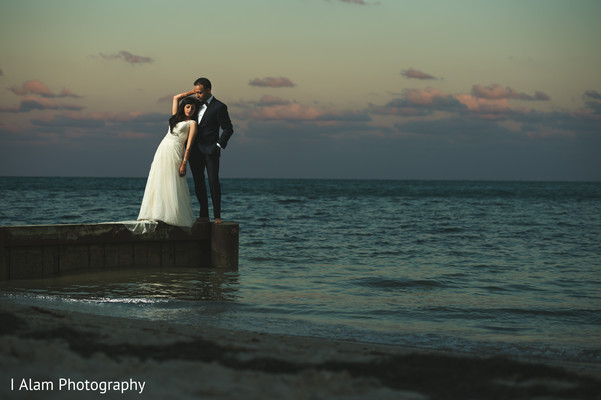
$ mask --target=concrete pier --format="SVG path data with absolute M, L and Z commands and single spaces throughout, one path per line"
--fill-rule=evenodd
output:
M 103 268 L 150 267 L 183 267 L 238 268 L 238 224 L 233 222 L 218 224 L 202 222 L 194 225 L 190 231 L 164 224 L 159 223 L 154 231 L 142 235 L 134 234 L 121 223 L 67 225 L 41 225 L 0 227 L 0 280 L 35 278 L 78 271 Z

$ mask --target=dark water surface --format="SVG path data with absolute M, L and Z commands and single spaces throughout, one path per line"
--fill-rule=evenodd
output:
M 224 219 L 240 222 L 240 266 L 238 272 L 186 269 L 153 269 L 111 270 L 64 277 L 4 283 L 0 287 L 6 299 L 86 312 L 239 329 L 387 343 L 482 353 L 521 355 L 595 362 L 601 362 L 601 183 L 305 180 L 267 180 L 227 179 L 222 182 Z M 0 178 L 0 225 L 87 223 L 135 220 L 146 180 L 142 178 Z

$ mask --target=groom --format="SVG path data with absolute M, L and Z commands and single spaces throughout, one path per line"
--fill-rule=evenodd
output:
M 190 168 L 194 179 L 195 193 L 200 205 L 200 220 L 209 220 L 208 200 L 204 172 L 206 168 L 213 207 L 214 219 L 215 224 L 223 222 L 221 218 L 221 191 L 219 178 L 220 151 L 226 148 L 229 139 L 233 133 L 233 128 L 226 105 L 211 95 L 212 84 L 207 78 L 199 78 L 194 83 L 194 90 L 196 98 L 200 101 L 198 116 L 198 124 L 196 138 L 189 157 Z

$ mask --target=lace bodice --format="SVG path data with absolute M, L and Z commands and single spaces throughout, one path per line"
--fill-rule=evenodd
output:
M 181 121 L 174 127 L 173 131 L 169 128 L 166 138 L 168 137 L 171 139 L 175 140 L 180 143 L 183 143 L 187 139 L 190 125 L 193 121 L 191 119 L 186 121 Z

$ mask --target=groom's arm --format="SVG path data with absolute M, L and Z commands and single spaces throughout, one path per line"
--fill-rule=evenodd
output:
M 234 132 L 232 123 L 230 119 L 227 107 L 224 103 L 218 113 L 217 118 L 219 126 L 222 130 L 222 132 L 217 144 L 220 148 L 225 149 L 230 138 Z

